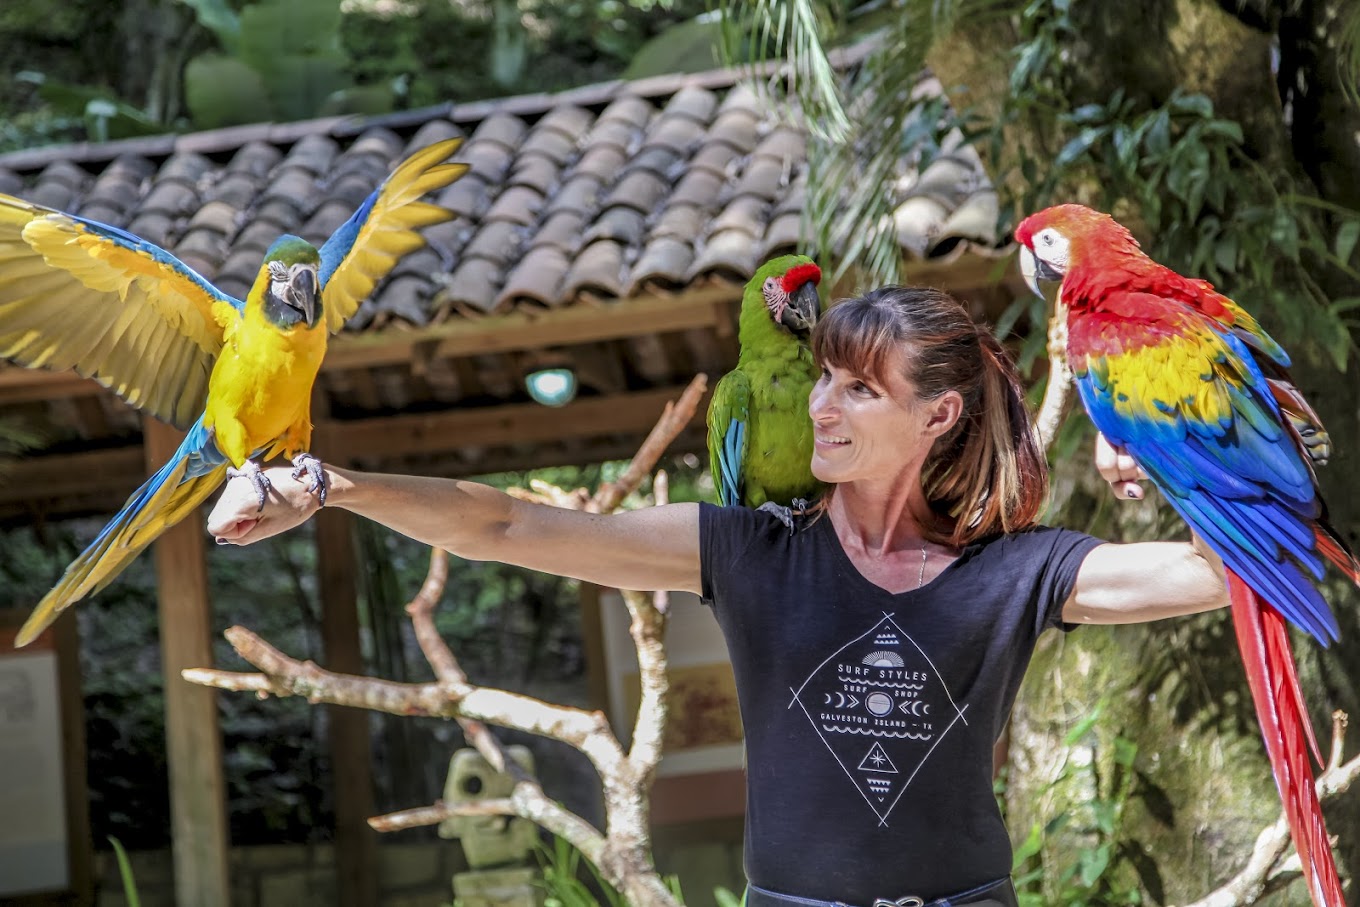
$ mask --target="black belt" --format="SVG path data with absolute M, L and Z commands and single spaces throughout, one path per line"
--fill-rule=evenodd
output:
M 877 898 L 870 904 L 861 907 L 962 907 L 967 904 L 976 907 L 1019 907 L 1014 889 L 1009 878 L 1003 878 L 963 892 L 930 900 L 910 895 L 897 898 Z M 842 901 L 826 901 L 777 893 L 752 884 L 748 886 L 745 907 L 858 907 Z

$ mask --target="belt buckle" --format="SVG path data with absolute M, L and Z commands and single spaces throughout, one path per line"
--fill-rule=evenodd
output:
M 876 898 L 871 907 L 924 907 L 926 902 L 921 898 L 914 896 L 907 896 L 894 900 L 883 898 Z

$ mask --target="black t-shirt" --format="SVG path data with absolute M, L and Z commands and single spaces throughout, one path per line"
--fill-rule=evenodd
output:
M 772 515 L 738 507 L 704 505 L 699 514 L 703 600 L 712 604 L 729 649 L 738 691 L 747 751 L 746 869 L 750 882 L 763 888 L 796 896 L 865 904 L 911 894 L 931 898 L 969 889 L 1010 874 L 1011 848 L 992 789 L 992 754 L 1041 630 L 1064 626 L 1060 612 L 1084 558 L 1101 540 L 1067 530 L 1040 527 L 968 546 L 957 560 L 921 589 L 893 595 L 867 580 L 847 557 L 827 516 L 801 526 L 794 535 Z

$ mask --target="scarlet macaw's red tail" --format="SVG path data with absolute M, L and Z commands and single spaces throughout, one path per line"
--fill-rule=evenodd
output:
M 1323 762 L 1304 704 L 1284 619 L 1229 569 L 1227 575 L 1235 631 L 1272 769 L 1292 836 L 1313 901 L 1319 907 L 1346 907 L 1317 793 L 1308 748 Z

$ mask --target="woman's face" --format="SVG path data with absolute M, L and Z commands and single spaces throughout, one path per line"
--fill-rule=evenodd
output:
M 860 479 L 889 479 L 898 475 L 909 463 L 922 461 L 941 432 L 931 420 L 938 415 L 938 401 L 919 401 L 913 384 L 905 377 L 901 362 L 891 362 L 881 383 L 843 368 L 825 364 L 809 398 L 809 412 L 814 425 L 814 450 L 811 466 L 815 477 L 823 482 L 840 483 Z

